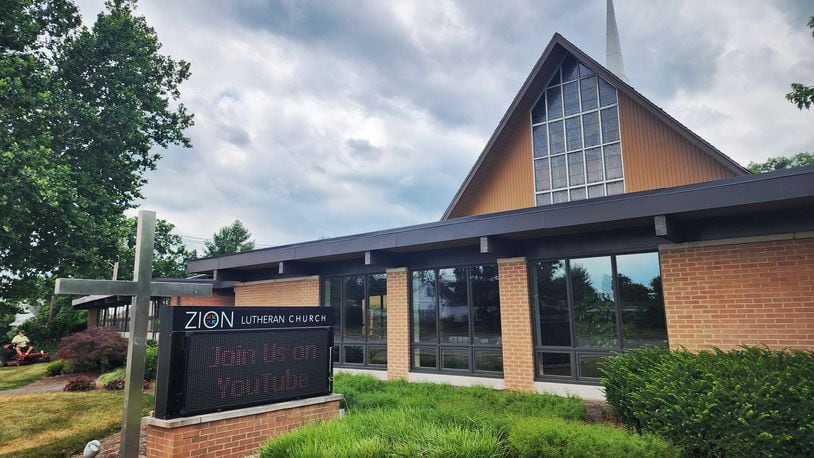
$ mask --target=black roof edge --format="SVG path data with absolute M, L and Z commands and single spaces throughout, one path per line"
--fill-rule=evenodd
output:
M 533 230 L 572 227 L 662 215 L 784 201 L 799 198 L 814 198 L 814 166 L 753 175 L 748 175 L 675 187 L 657 189 L 552 205 L 457 218 L 397 228 L 260 249 L 248 252 L 188 261 L 188 272 L 208 272 L 216 270 L 277 263 L 282 261 L 305 260 L 327 256 L 360 253 L 370 250 L 386 250 L 476 237 L 500 235 Z
M 710 153 L 711 157 L 736 174 L 750 174 L 750 171 L 722 152 L 656 105 L 635 89 L 558 33 L 554 33 L 548 44 L 495 129 L 489 140 L 441 217 L 441 221 L 447 219 L 469 185 L 497 139 L 505 127 L 509 119 L 525 96 L 531 84 L 537 77 L 540 70 L 549 57 L 555 45 L 559 44 L 568 51 L 587 64 L 596 72 L 643 106 L 650 112 L 685 136 L 693 144 Z

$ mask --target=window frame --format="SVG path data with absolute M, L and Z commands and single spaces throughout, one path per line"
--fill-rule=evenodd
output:
M 368 334 L 369 322 L 363 325 L 364 338 L 359 340 L 345 340 L 344 335 L 345 313 L 344 303 L 346 298 L 345 278 L 363 276 L 364 302 L 362 309 L 363 316 L 369 309 L 370 286 L 369 277 L 376 275 L 383 275 L 385 280 L 385 288 L 387 284 L 387 272 L 377 272 L 355 273 L 320 276 L 319 288 L 320 306 L 326 306 L 326 292 L 325 283 L 329 280 L 335 280 L 339 282 L 340 294 L 338 306 L 329 306 L 335 310 L 334 346 L 332 352 L 332 359 L 334 368 L 362 369 L 367 370 L 387 371 L 388 364 L 373 364 L 369 362 L 370 348 L 384 348 L 387 353 L 387 337 L 380 340 L 370 340 Z M 363 363 L 349 363 L 345 362 L 346 347 L 362 347 Z
M 609 356 L 634 348 L 626 348 L 624 342 L 622 308 L 618 279 L 617 256 L 651 253 L 657 254 L 659 273 L 661 278 L 661 271 L 660 252 L 650 249 L 613 253 L 588 254 L 572 256 L 558 256 L 535 259 L 529 259 L 527 263 L 529 300 L 533 330 L 533 344 L 535 376 L 535 381 L 562 382 L 590 385 L 600 385 L 600 378 L 583 377 L 581 373 L 580 356 Z M 612 348 L 605 348 L 585 346 L 577 346 L 575 307 L 571 271 L 571 261 L 575 259 L 596 258 L 609 256 L 611 263 L 611 268 L 616 335 L 616 345 Z M 566 288 L 566 295 L 568 303 L 569 328 L 571 342 L 571 346 L 553 345 L 541 345 L 541 325 L 539 305 L 535 301 L 534 264 L 540 262 L 552 262 L 561 260 L 565 262 Z M 542 374 L 542 353 L 566 353 L 570 354 L 571 370 L 571 376 Z M 665 334 L 669 348 L 669 332 L 665 324 Z M 666 315 L 666 306 L 662 310 Z M 664 303 L 662 290 L 662 304 Z
M 589 197 L 588 187 L 602 185 L 603 198 L 617 194 L 608 194 L 609 185 L 622 183 L 622 193 L 627 192 L 624 168 L 624 148 L 622 144 L 621 117 L 619 110 L 619 89 L 597 73 L 588 69 L 592 74 L 584 77 L 580 74 L 581 66 L 588 67 L 575 56 L 568 54 L 560 60 L 555 72 L 528 112 L 533 166 L 532 171 L 532 179 L 534 183 L 534 192 L 535 206 L 554 205 L 554 193 L 566 191 L 566 200 L 559 203 L 579 201 L 598 197 Z M 615 144 L 619 145 L 622 172 L 620 178 L 607 179 L 604 148 Z M 599 147 L 603 180 L 591 183 L 588 180 L 586 150 Z M 619 138 L 613 141 L 606 142 L 602 130 L 602 110 L 616 108 L 616 126 Z M 585 147 L 585 129 L 583 115 L 596 112 L 599 144 L 589 147 Z M 582 147 L 572 151 L 568 150 L 566 119 L 579 118 Z M 583 183 L 579 185 L 570 185 L 570 168 L 568 164 L 568 154 L 582 153 L 583 173 Z M 578 82 L 577 89 L 579 112 L 566 116 L 563 85 Z M 583 109 L 582 81 L 592 77 L 597 79 L 594 89 L 597 107 L 586 110 Z M 555 188 L 551 160 L 555 156 L 565 156 L 566 186 Z M 564 151 L 554 154 L 551 145 L 549 125 L 554 122 L 561 122 L 563 126 Z M 534 127 L 546 128 L 547 155 L 536 157 L 534 153 Z M 549 188 L 538 190 L 536 171 L 536 161 L 548 158 Z M 560 107 L 561 115 L 553 119 L 549 116 L 547 92 L 557 88 L 560 92 Z M 563 63 L 570 57 L 574 58 L 577 63 L 577 79 L 565 82 L 561 76 Z M 615 102 L 604 106 L 601 101 L 600 86 L 600 78 L 615 90 Z M 543 98 L 543 121 L 535 123 L 532 113 L 539 103 Z M 571 189 L 581 189 L 585 190 L 585 198 L 575 200 L 571 200 Z M 558 77 L 560 82 L 553 83 Z
M 458 265 L 447 265 L 408 270 L 409 285 L 408 290 L 408 316 L 410 345 L 409 350 L 409 372 L 473 376 L 502 379 L 505 372 L 476 370 L 475 355 L 477 350 L 500 350 L 502 366 L 503 348 L 503 328 L 501 319 L 500 344 L 475 344 L 471 271 L 472 267 L 488 266 L 494 266 L 497 272 L 498 292 L 498 308 L 500 304 L 499 285 L 500 280 L 498 264 L 489 262 Z M 441 341 L 440 308 L 438 294 L 439 270 L 465 268 L 467 273 L 466 283 L 468 312 L 469 344 L 451 343 L 445 343 Z M 413 308 L 413 272 L 433 271 L 435 275 L 435 342 L 416 342 L 414 333 Z M 451 369 L 442 367 L 442 349 L 461 349 L 468 350 L 469 364 L 469 369 Z M 435 350 L 435 368 L 423 367 L 414 365 L 415 349 Z

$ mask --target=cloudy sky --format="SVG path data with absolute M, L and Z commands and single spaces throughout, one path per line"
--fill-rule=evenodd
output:
M 558 32 L 599 61 L 604 63 L 605 1 L 525 0 L 475 1 L 381 1 L 141 0 L 138 11 L 155 28 L 167 54 L 191 62 L 192 76 L 182 87 L 182 99 L 195 115 L 195 126 L 188 131 L 194 148 L 166 150 L 157 170 L 148 174 L 142 206 L 175 224 L 189 246 L 200 249 L 204 238 L 235 219 L 245 222 L 260 247 L 331 237 L 438 220 L 553 33 Z M 633 87 L 741 164 L 814 149 L 814 111 L 802 112 L 783 98 L 791 82 L 814 83 L 814 39 L 805 24 L 814 11 L 809 0 L 716 1 L 617 0 L 615 4 L 627 74 Z M 104 0 L 77 0 L 86 22 L 91 25 Z

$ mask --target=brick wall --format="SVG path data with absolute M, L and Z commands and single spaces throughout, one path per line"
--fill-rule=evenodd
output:
M 387 351 L 388 355 L 387 368 L 388 379 L 407 378 L 410 366 L 410 343 L 409 320 L 409 273 L 406 268 L 387 269 L 387 315 Z
M 244 284 L 235 286 L 235 298 L 234 305 L 238 306 L 245 305 L 272 306 L 319 306 L 319 276 L 314 276 L 286 279 L 263 281 Z
M 170 302 L 175 306 L 235 306 L 235 294 L 227 294 L 221 293 L 219 294 L 213 294 L 213 296 L 194 296 L 176 297 Z
M 660 246 L 660 256 L 669 339 L 672 349 L 682 346 L 693 351 L 714 346 L 727 349 L 746 344 L 750 345 L 763 344 L 773 348 L 789 347 L 814 350 L 814 234 L 809 233 L 758 239 L 725 242 L 670 245 Z
M 339 400 L 326 402 L 288 409 L 266 412 L 258 414 L 194 424 L 175 428 L 164 428 L 151 424 L 147 425 L 147 458 L 170 457 L 241 457 L 253 455 L 256 449 L 270 439 L 314 421 L 327 420 L 338 416 Z
M 534 363 L 533 340 L 528 288 L 527 263 L 525 258 L 498 259 L 499 288 L 504 378 L 505 390 L 515 390 L 530 391 L 534 389 Z

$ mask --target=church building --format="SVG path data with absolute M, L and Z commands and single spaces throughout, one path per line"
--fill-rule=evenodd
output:
M 336 308 L 334 370 L 373 374 L 382 378 L 486 385 L 505 389 L 576 394 L 588 398 L 601 398 L 598 364 L 609 355 L 648 344 L 693 350 L 753 345 L 814 350 L 814 166 L 754 175 L 658 107 L 626 82 L 614 19 L 610 13 L 607 67 L 599 63 L 557 33 L 553 36 L 439 221 L 191 261 L 188 270 L 214 285 L 215 297 L 173 298 L 163 305 L 326 306 Z M 92 323 L 104 324 L 106 305 L 98 297 L 77 305 L 92 308 Z

